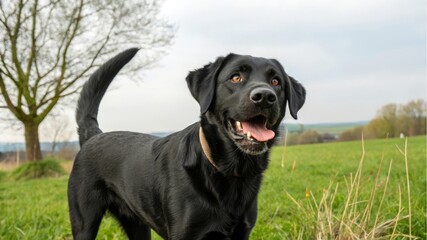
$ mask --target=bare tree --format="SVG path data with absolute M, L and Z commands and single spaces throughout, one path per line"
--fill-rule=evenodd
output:
M 6 1 L 0 0 L 0 111 L 6 109 L 24 126 L 26 146 L 26 160 L 38 160 L 42 158 L 39 141 L 39 125 L 57 104 L 64 98 L 77 92 L 81 85 L 81 79 L 85 79 L 93 68 L 115 53 L 129 47 L 138 47 L 143 50 L 137 68 L 150 66 L 164 53 L 165 47 L 169 46 L 174 36 L 174 27 L 159 17 L 160 6 L 161 2 L 153 0 L 129 0 L 125 1 L 105 0 L 24 0 Z

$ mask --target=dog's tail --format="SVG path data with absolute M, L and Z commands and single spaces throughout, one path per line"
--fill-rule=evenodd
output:
M 84 84 L 78 102 L 76 113 L 76 119 L 78 126 L 78 131 L 80 146 L 83 146 L 84 143 L 92 137 L 102 132 L 98 126 L 97 117 L 99 105 L 108 87 L 114 78 L 124 65 L 125 66 L 135 55 L 139 49 L 137 48 L 131 48 L 117 55 L 108 61 L 92 74 L 88 81 Z

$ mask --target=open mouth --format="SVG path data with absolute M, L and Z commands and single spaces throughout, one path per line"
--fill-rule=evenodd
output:
M 234 141 L 240 149 L 249 154 L 254 155 L 261 154 L 267 150 L 267 142 L 275 137 L 275 132 L 269 129 L 268 128 L 268 122 L 267 118 L 261 115 L 259 115 L 252 118 L 245 120 L 240 121 L 232 119 L 228 119 L 228 130 L 229 134 Z

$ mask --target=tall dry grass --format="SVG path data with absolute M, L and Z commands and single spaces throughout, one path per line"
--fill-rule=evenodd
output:
M 406 168 L 405 170 L 407 190 L 406 194 L 401 191 L 402 187 L 398 185 L 398 208 L 393 217 L 386 218 L 385 215 L 390 216 L 383 207 L 384 202 L 389 189 L 390 174 L 393 166 L 393 159 L 389 162 L 386 179 L 380 179 L 380 173 L 383 167 L 384 153 L 383 152 L 374 180 L 362 179 L 363 171 L 362 171 L 365 159 L 365 150 L 363 136 L 362 137 L 362 153 L 356 173 L 345 178 L 345 198 L 339 200 L 345 204 L 335 204 L 338 196 L 337 194 L 342 187 L 339 183 L 330 182 L 329 186 L 324 190 L 321 196 L 317 198 L 310 191 L 308 202 L 298 201 L 287 192 L 288 198 L 296 205 L 302 220 L 305 224 L 300 229 L 298 235 L 298 239 L 343 239 L 347 240 L 356 239 L 416 239 L 412 234 L 412 227 L 410 191 L 408 164 L 407 139 L 405 141 L 405 150 L 399 149 L 404 159 Z M 402 204 L 402 195 L 406 195 L 408 202 L 408 215 L 403 214 L 405 208 Z M 409 230 L 407 233 L 399 232 L 397 228 L 398 224 L 407 224 Z M 372 187 L 367 195 L 366 193 L 367 181 L 372 181 Z M 363 190 L 365 194 L 361 194 Z

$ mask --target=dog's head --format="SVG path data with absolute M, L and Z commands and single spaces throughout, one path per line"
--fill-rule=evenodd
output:
M 232 54 L 227 56 L 219 58 L 214 62 L 194 71 L 190 72 L 186 79 L 192 95 L 199 103 L 202 116 L 207 118 L 210 122 L 214 122 L 220 132 L 235 143 L 237 147 L 246 154 L 257 155 L 266 152 L 272 144 L 277 133 L 281 121 L 284 117 L 287 103 L 292 117 L 297 119 L 297 112 L 303 105 L 305 101 L 305 88 L 293 78 L 287 75 L 282 66 L 277 60 Z

